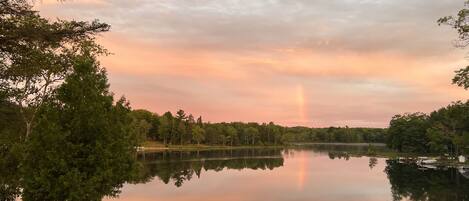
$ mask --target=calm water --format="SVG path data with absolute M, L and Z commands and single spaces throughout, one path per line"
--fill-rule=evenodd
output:
M 360 156 L 367 151 L 367 147 L 351 146 L 314 146 L 296 149 L 271 149 L 187 152 L 156 153 L 143 155 L 139 158 L 145 163 L 138 179 L 130 184 L 125 184 L 119 197 L 105 200 L 132 201 L 148 201 L 153 200 L 176 201 L 188 200 L 201 201 L 232 201 L 239 200 L 248 201 L 267 200 L 272 201 L 281 200 L 304 201 L 308 200 L 323 201 L 384 201 L 403 200 L 458 201 L 469 200 L 469 180 L 456 169 L 441 169 L 433 170 L 420 167 L 414 164 L 407 164 L 381 158 L 376 158 Z

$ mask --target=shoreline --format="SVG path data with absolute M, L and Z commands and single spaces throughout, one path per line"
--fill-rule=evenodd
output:
M 383 143 L 293 143 L 282 145 L 262 145 L 248 146 L 246 145 L 240 146 L 204 145 L 196 145 L 192 144 L 186 145 L 168 145 L 158 144 L 154 142 L 146 142 L 140 147 L 138 152 L 150 152 L 173 151 L 195 151 L 218 150 L 222 150 L 245 149 L 270 149 L 274 148 L 278 149 L 283 148 L 292 148 L 304 146 L 315 145 L 327 145 L 350 146 L 368 146 L 370 145 L 376 147 L 382 147 L 387 146 Z
M 172 151 L 176 152 L 185 151 L 206 151 L 229 150 L 254 149 L 276 149 L 295 148 L 299 148 L 303 146 L 325 145 L 340 146 L 364 146 L 383 147 L 387 146 L 383 143 L 294 143 L 283 145 L 267 145 L 245 146 L 241 146 L 199 145 L 169 145 L 165 146 L 161 144 L 156 144 L 153 142 L 146 142 L 145 144 L 146 146 L 139 147 L 137 153 L 141 154 L 150 153 Z M 401 160 L 404 159 L 407 161 L 416 161 L 420 157 L 439 158 L 438 162 L 437 162 L 432 165 L 441 166 L 446 166 L 444 167 L 453 166 L 463 165 L 466 163 L 459 163 L 459 161 L 444 159 L 440 158 L 442 156 L 429 154 L 425 155 L 421 155 L 413 153 L 401 153 L 391 150 L 382 152 L 378 151 L 374 153 L 370 153 L 344 152 L 352 157 L 364 157 L 362 156 L 371 157 L 384 158 Z
M 301 146 L 314 145 L 328 145 L 351 146 L 367 146 L 369 145 L 379 147 L 384 147 L 387 145 L 384 143 L 338 143 L 334 142 L 328 143 L 316 142 L 318 143 L 311 142 L 313 143 L 292 143 L 291 145 Z
M 262 145 L 256 146 L 220 146 L 200 145 L 174 145 L 170 146 L 143 146 L 139 153 L 143 152 L 147 153 L 148 152 L 153 152 L 174 151 L 199 151 L 220 150 L 226 150 L 245 149 L 279 149 L 291 147 L 292 146 L 286 145 L 268 145 L 260 146 Z

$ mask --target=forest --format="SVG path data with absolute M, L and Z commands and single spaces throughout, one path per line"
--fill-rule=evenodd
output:
M 412 113 L 394 116 L 390 123 L 387 142 L 388 146 L 401 152 L 426 153 L 455 154 L 469 154 L 469 101 L 465 102 L 457 102 L 433 112 L 429 115 L 422 113 Z
M 139 132 L 137 135 L 141 142 L 148 140 L 161 142 L 165 145 L 177 145 L 198 144 L 230 146 L 265 145 L 282 145 L 287 143 L 300 142 L 329 142 L 352 143 L 382 143 L 386 142 L 386 129 L 376 128 L 360 128 L 338 127 L 320 128 L 298 127 L 287 127 L 275 124 L 273 122 L 260 124 L 255 122 L 247 123 L 239 122 L 223 123 L 217 123 L 203 122 L 202 117 L 195 119 L 192 114 L 187 114 L 182 110 L 177 111 L 175 115 L 168 111 L 161 116 L 146 110 L 139 110 L 133 110 L 131 113 L 135 126 Z

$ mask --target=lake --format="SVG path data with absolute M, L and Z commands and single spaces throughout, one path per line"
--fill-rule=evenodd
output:
M 321 201 L 394 201 L 401 200 L 458 201 L 469 200 L 469 180 L 457 169 L 447 168 L 433 169 L 420 167 L 413 163 L 404 163 L 390 159 L 364 156 L 369 148 L 365 146 L 325 145 L 315 145 L 291 149 L 259 149 L 183 152 L 169 152 L 147 153 L 138 157 L 144 164 L 136 181 L 123 185 L 122 192 L 118 198 L 105 198 L 110 201 L 148 201 L 153 200 L 176 201 L 209 201 L 214 200 L 235 201 L 239 200 L 248 201 L 266 200 L 273 201 L 281 200 L 304 201 L 310 200 Z M 383 146 L 376 149 L 385 149 Z

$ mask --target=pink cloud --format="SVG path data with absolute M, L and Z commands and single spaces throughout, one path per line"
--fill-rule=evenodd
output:
M 286 125 L 327 126 L 387 126 L 389 119 L 396 113 L 419 111 L 428 112 L 456 100 L 468 98 L 465 91 L 449 84 L 455 69 L 465 64 L 464 52 L 451 47 L 452 31 L 438 26 L 428 19 L 459 8 L 460 4 L 436 1 L 431 4 L 425 2 L 427 13 L 397 4 L 387 5 L 386 9 L 379 4 L 364 4 L 359 8 L 344 11 L 339 4 L 312 3 L 299 0 L 294 4 L 284 5 L 280 3 L 233 3 L 234 10 L 226 9 L 225 1 L 209 1 L 202 3 L 183 1 L 143 1 L 138 4 L 131 1 L 78 1 L 70 3 L 52 4 L 48 1 L 38 6 L 44 15 L 87 20 L 99 18 L 113 25 L 113 30 L 99 38 L 100 42 L 115 55 L 101 58 L 103 64 L 109 72 L 112 89 L 118 95 L 125 94 L 131 101 L 134 108 L 146 108 L 159 113 L 180 108 L 213 122 L 224 121 L 246 121 L 267 122 L 272 121 Z M 327 13 L 323 13 L 322 7 L 329 9 Z M 126 16 L 118 14 L 125 9 Z M 300 9 L 302 5 L 310 10 Z

